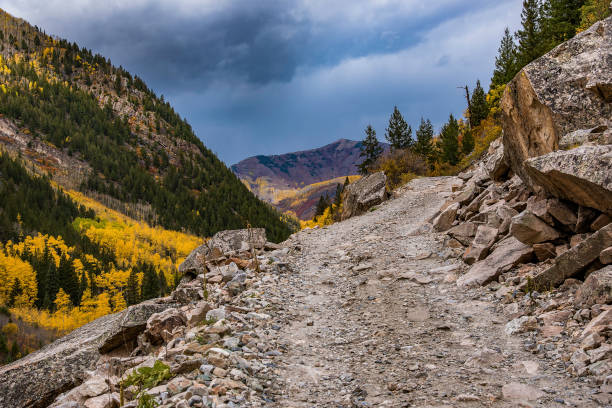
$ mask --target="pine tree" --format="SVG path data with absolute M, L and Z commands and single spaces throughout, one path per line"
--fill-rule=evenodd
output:
M 0 332 L 0 355 L 9 353 L 7 352 L 10 350 L 8 349 L 7 340 L 4 334 L 5 333 Z
M 469 154 L 473 151 L 474 147 L 474 138 L 471 129 L 466 129 L 462 139 L 462 152 L 465 156 Z
M 485 93 L 478 79 L 476 87 L 473 91 L 470 106 L 471 106 L 470 113 L 471 114 L 470 121 L 471 125 L 475 127 L 480 125 L 481 122 L 488 116 L 489 112 L 489 107 L 487 102 Z
M 9 352 L 8 361 L 9 362 L 15 361 L 21 357 L 21 352 L 19 348 L 19 346 L 16 340 L 12 342 L 12 344 L 11 348 Z
M 433 150 L 433 142 L 434 130 L 431 122 L 429 119 L 425 120 L 421 117 L 421 122 L 418 129 L 416 133 L 417 140 L 413 149 L 416 153 L 420 154 L 426 158 L 430 158 L 432 154 Z
M 521 15 L 521 29 L 515 34 L 518 41 L 518 56 L 517 58 L 519 71 L 523 67 L 542 55 L 544 47 L 541 35 L 540 16 L 540 6 L 538 0 L 523 0 L 523 9 Z
M 581 16 L 581 21 L 579 26 L 579 30 L 582 31 L 588 29 L 592 25 L 598 21 L 602 20 L 607 17 L 611 14 L 610 6 L 610 2 L 607 0 L 586 0 L 584 5 L 580 8 Z
M 22 290 L 21 283 L 19 279 L 20 278 L 16 278 L 11 289 L 10 294 L 9 292 L 8 306 L 11 307 L 15 306 L 17 298 L 22 294 Z
M 406 122 L 397 107 L 396 105 L 392 114 L 389 120 L 389 123 L 385 135 L 386 140 L 390 143 L 393 150 L 404 149 L 410 148 L 413 144 L 412 133 L 412 129 Z
M 368 125 L 365 130 L 366 136 L 364 140 L 362 141 L 360 149 L 361 149 L 360 157 L 364 157 L 364 160 L 358 165 L 359 173 L 362 175 L 367 175 L 369 169 L 378 159 L 381 155 L 383 151 L 382 147 L 378 141 L 376 136 L 376 132 L 371 125 Z
M 324 212 L 328 205 L 323 195 L 321 195 L 315 209 L 314 220 L 315 222 L 319 216 L 323 215 Z
M 341 204 L 342 198 L 342 193 L 344 188 L 342 184 L 338 184 L 336 190 L 335 194 L 334 205 L 338 206 Z
M 491 88 L 506 84 L 513 79 L 517 72 L 517 52 L 516 45 L 508 27 L 506 28 L 498 50 L 498 55 L 495 61 L 495 69 L 493 73 L 493 77 L 491 79 Z
M 459 126 L 457 121 L 452 114 L 451 114 L 447 123 L 443 126 L 440 137 L 441 141 L 441 158 L 443 161 L 453 165 L 457 164 L 459 157 L 459 147 L 458 142 Z
M 544 0 L 541 6 L 541 25 L 543 46 L 544 46 L 543 52 L 547 52 L 559 44 L 573 37 L 581 22 L 581 7 L 584 3 L 584 0 Z
M 348 175 L 345 179 L 343 187 L 343 191 L 350 183 L 350 181 Z
M 141 299 L 146 300 L 154 298 L 159 297 L 160 291 L 159 277 L 155 272 L 153 265 L 145 264 L 143 268 L 143 277 L 141 293 Z
M 80 302 L 80 284 L 72 263 L 67 255 L 63 255 L 60 259 L 59 267 L 57 272 L 60 286 L 69 295 L 73 305 L 78 306 Z
M 139 298 L 138 279 L 136 269 L 132 268 L 129 275 L 127 283 L 127 289 L 125 293 L 126 302 L 128 306 L 133 305 L 139 303 Z
M 160 292 L 160 296 L 164 296 L 169 292 L 167 282 L 163 271 L 159 271 L 158 276 L 159 280 Z

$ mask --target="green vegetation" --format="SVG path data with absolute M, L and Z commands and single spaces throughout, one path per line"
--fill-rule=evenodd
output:
M 141 391 L 153 388 L 162 382 L 171 378 L 170 367 L 157 359 L 152 367 L 141 367 L 135 370 L 123 380 L 121 382 L 122 387 L 125 388 L 132 386 L 136 386 Z
M 9 41 L 4 47 L 15 47 L 13 57 L 4 61 L 1 73 L 5 85 L 0 93 L 0 113 L 17 121 L 35 136 L 88 162 L 94 170 L 81 185 L 82 190 L 107 194 L 124 202 L 149 204 L 154 209 L 146 221 L 174 230 L 186 230 L 201 236 L 210 236 L 222 229 L 244 228 L 246 224 L 266 228 L 270 240 L 281 241 L 291 233 L 276 211 L 256 198 L 234 175 L 194 134 L 189 124 L 177 114 L 163 96 L 158 98 L 142 81 L 121 68 L 115 68 L 105 58 L 63 40 L 56 41 L 29 25 L 28 32 L 18 29 L 19 24 L 4 14 L 11 36 L 27 44 L 21 50 Z M 151 123 L 133 124 L 133 117 L 114 110 L 111 101 L 125 99 L 134 113 L 143 110 L 145 117 L 154 117 L 155 127 Z M 154 147 L 142 145 L 142 138 L 159 132 L 171 140 L 173 157 L 160 145 Z M 194 149 L 178 149 L 177 140 L 189 142 Z M 111 78 L 114 83 L 113 88 L 104 88 Z
M 365 130 L 366 137 L 362 142 L 361 146 L 361 150 L 360 157 L 364 158 L 362 162 L 358 166 L 360 174 L 365 175 L 379 158 L 383 152 L 383 149 L 378 140 L 376 136 L 376 132 L 371 125 L 368 125 Z
M 141 367 L 135 370 L 125 379 L 121 383 L 121 396 L 123 396 L 123 390 L 128 387 L 135 386 L 138 390 L 138 408 L 152 408 L 157 407 L 157 404 L 152 396 L 148 395 L 146 391 L 171 378 L 170 367 L 157 359 L 152 367 Z M 123 401 L 121 401 L 121 405 L 123 405 Z
M 467 99 L 467 108 L 463 119 L 457 119 L 451 114 L 436 137 L 431 121 L 422 118 L 416 134 L 416 142 L 412 141 L 411 129 L 402 116 L 397 107 L 394 107 L 385 136 L 392 146 L 392 151 L 383 157 L 381 149 L 377 149 L 376 131 L 370 126 L 366 129 L 366 137 L 362 145 L 362 155 L 365 159 L 360 166 L 361 174 L 383 170 L 387 175 L 389 187 L 394 188 L 420 175 L 429 175 L 433 176 L 455 174 L 464 169 L 484 154 L 492 141 L 501 135 L 500 110 L 500 101 L 506 85 L 526 65 L 596 22 L 610 15 L 609 0 L 523 0 L 520 29 L 513 35 L 506 27 L 498 51 L 489 91 L 485 92 L 478 79 L 471 95 L 469 87 L 465 87 Z

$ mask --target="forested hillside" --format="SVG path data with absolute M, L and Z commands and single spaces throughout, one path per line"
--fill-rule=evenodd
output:
M 157 97 L 138 76 L 134 76 L 120 67 L 116 68 L 105 58 L 75 44 L 53 38 L 22 21 L 2 12 L 2 45 L 0 111 L 5 117 L 15 120 L 24 132 L 48 143 L 87 163 L 92 168 L 78 180 L 80 189 L 105 194 L 127 203 L 144 203 L 152 206 L 146 221 L 172 229 L 185 229 L 202 236 L 209 236 L 222 229 L 244 227 L 247 223 L 267 228 L 270 239 L 279 240 L 287 236 L 289 231 L 272 209 L 257 200 L 210 150 L 196 137 L 188 123 L 178 115 L 163 97 Z
M 0 334 L 0 362 L 14 359 L 38 347 L 55 335 L 64 333 L 98 317 L 146 299 L 165 295 L 177 282 L 177 266 L 192 249 L 219 230 L 250 226 L 266 228 L 269 240 L 279 241 L 287 237 L 291 231 L 277 211 L 257 199 L 211 151 L 197 138 L 189 124 L 177 114 L 163 96 L 158 97 L 140 78 L 112 65 L 109 60 L 75 44 L 49 36 L 40 29 L 0 11 L 0 302 L 3 328 Z

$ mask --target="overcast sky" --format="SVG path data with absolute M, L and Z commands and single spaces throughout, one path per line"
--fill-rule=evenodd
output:
M 44 29 L 47 33 L 66 38 L 103 55 L 141 77 L 159 94 L 163 94 L 192 125 L 198 136 L 229 165 L 252 155 L 276 154 L 322 146 L 340 138 L 363 139 L 363 128 L 371 122 L 382 141 L 386 123 L 395 104 L 414 129 L 422 116 L 431 119 L 438 129 L 451 112 L 460 116 L 465 108 L 464 94 L 456 86 L 473 85 L 478 77 L 487 89 L 499 43 L 505 26 L 515 30 L 520 22 L 521 0 L 435 0 L 426 2 L 421 0 L 199 0 L 156 1 L 152 0 L 18 0 L 12 1 L 0 0 L 0 7 Z

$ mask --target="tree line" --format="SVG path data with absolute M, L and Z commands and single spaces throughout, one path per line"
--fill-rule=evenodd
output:
M 384 150 L 377 138 L 376 131 L 371 125 L 367 125 L 361 147 L 362 161 L 359 166 L 359 171 L 362 175 L 381 170 L 392 178 L 392 185 L 407 181 L 413 176 L 426 174 L 437 175 L 456 173 L 482 154 L 490 142 L 501 133 L 499 118 L 499 102 L 506 85 L 525 66 L 594 23 L 610 15 L 609 0 L 523 0 L 520 28 L 513 35 L 507 27 L 500 43 L 488 92 L 486 92 L 478 79 L 470 96 L 470 89 L 465 86 L 467 105 L 464 119 L 457 119 L 452 113 L 436 135 L 431 120 L 422 118 L 413 138 L 413 129 L 405 120 L 397 107 L 393 109 L 384 136 L 391 146 L 391 152 L 383 157 Z

